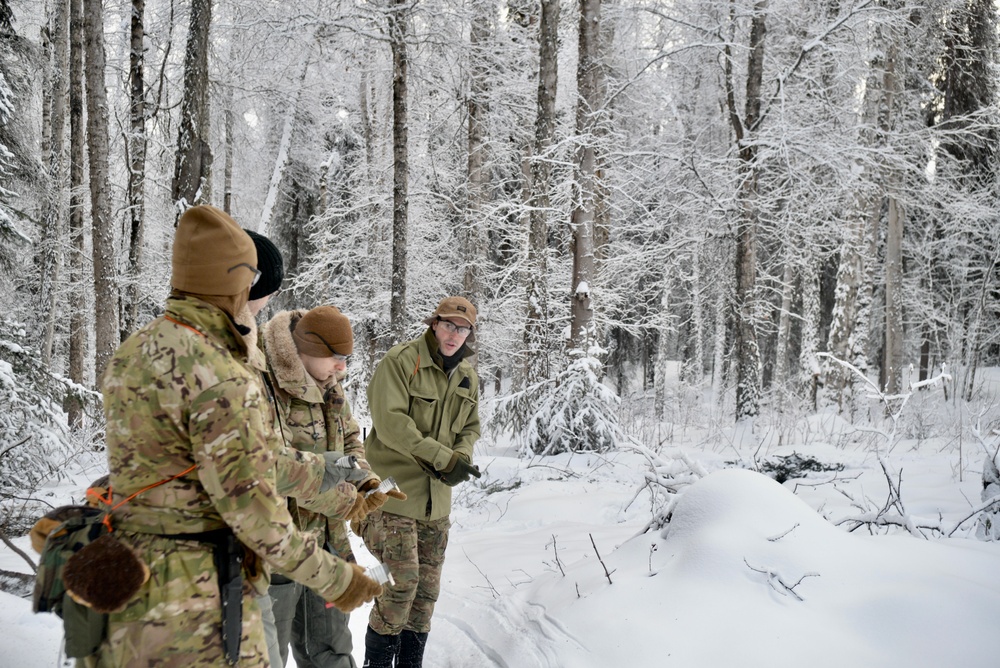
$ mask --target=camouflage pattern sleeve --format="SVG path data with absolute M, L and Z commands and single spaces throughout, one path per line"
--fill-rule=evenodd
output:
M 301 451 L 293 448 L 283 447 L 277 452 L 276 465 L 276 487 L 279 495 L 294 497 L 299 506 L 320 514 L 342 517 L 353 507 L 357 494 L 355 485 L 343 481 L 326 490 L 322 489 L 326 462 L 321 454 Z
M 238 538 L 276 570 L 314 590 L 327 600 L 336 599 L 347 589 L 352 577 L 350 565 L 324 551 L 314 538 L 296 528 L 282 496 L 275 487 L 275 452 L 267 440 L 273 436 L 271 428 L 262 418 L 265 399 L 258 384 L 247 378 L 233 378 L 206 389 L 191 401 L 188 427 L 199 479 L 216 509 Z

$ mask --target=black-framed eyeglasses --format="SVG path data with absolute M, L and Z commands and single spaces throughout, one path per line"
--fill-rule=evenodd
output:
M 254 276 L 251 282 L 250 286 L 252 287 L 256 285 L 259 281 L 262 275 L 261 271 L 255 267 L 252 266 L 247 263 L 240 263 L 228 269 L 227 273 L 231 272 L 236 269 L 243 267 L 248 269 L 254 273 Z
M 438 319 L 439 324 L 443 327 L 445 331 L 451 334 L 458 334 L 464 336 L 468 336 L 472 331 L 472 327 L 456 325 L 450 321 L 439 318 Z

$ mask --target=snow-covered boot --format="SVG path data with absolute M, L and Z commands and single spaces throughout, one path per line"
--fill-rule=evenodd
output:
M 409 630 L 403 630 L 400 635 L 400 645 L 396 668 L 421 668 L 424 651 L 428 635 L 426 632 L 421 633 Z
M 363 668 L 393 668 L 393 661 L 399 651 L 400 645 L 400 635 L 381 635 L 368 626 L 365 638 L 365 655 Z

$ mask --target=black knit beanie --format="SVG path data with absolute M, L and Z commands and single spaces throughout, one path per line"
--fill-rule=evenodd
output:
M 257 300 L 276 293 L 280 288 L 283 278 L 283 260 L 280 252 L 270 239 L 265 236 L 249 230 L 245 230 L 253 241 L 257 252 L 257 268 L 261 273 L 260 280 L 250 289 L 249 300 Z

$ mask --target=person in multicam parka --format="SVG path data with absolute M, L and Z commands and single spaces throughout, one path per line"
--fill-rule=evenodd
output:
M 380 481 L 367 464 L 364 448 L 341 383 L 346 374 L 347 359 L 353 350 L 353 335 L 348 318 L 333 306 L 322 306 L 309 310 L 282 311 L 262 327 L 261 342 L 266 353 L 268 378 L 274 393 L 286 445 L 295 450 L 310 452 L 339 452 L 356 458 L 359 466 L 368 471 L 367 478 L 358 484 L 362 493 L 377 486 Z M 299 668 L 354 668 L 353 646 L 346 613 L 326 607 L 321 596 L 277 572 L 273 577 L 270 591 L 282 663 L 286 663 L 289 643 Z M 355 562 L 345 528 L 349 514 L 323 514 L 304 509 L 295 498 L 289 498 L 289 508 L 298 528 L 313 534 L 329 551 L 351 562 Z M 365 506 L 357 512 L 364 514 L 382 505 L 388 496 L 376 491 L 364 498 Z M 400 492 L 392 492 L 397 498 L 406 498 Z
M 111 491 L 113 536 L 135 550 L 152 575 L 122 611 L 109 616 L 106 636 L 87 666 L 221 666 L 229 664 L 223 639 L 222 598 L 212 546 L 198 537 L 214 530 L 230 530 L 246 549 L 238 656 L 239 666 L 267 666 L 260 612 L 255 596 L 266 592 L 271 567 L 306 585 L 346 612 L 371 599 L 381 588 L 359 568 L 325 551 L 312 535 L 297 530 L 276 487 L 275 466 L 281 446 L 258 375 L 246 365 L 246 327 L 237 325 L 233 315 L 242 312 L 257 271 L 254 244 L 229 215 L 212 206 L 189 208 L 179 219 L 174 241 L 172 287 L 165 314 L 130 336 L 112 357 L 102 379 Z

